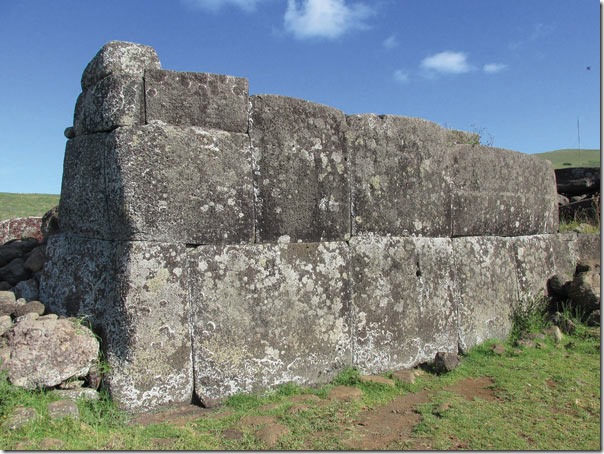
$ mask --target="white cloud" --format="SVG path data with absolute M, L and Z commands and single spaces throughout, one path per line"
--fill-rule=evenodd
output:
M 401 69 L 399 69 L 394 72 L 394 78 L 398 83 L 405 84 L 409 83 L 410 79 L 409 73 Z
M 485 64 L 483 67 L 483 71 L 486 73 L 492 74 L 497 73 L 506 69 L 507 65 L 506 64 L 496 63 L 488 63 L 490 64 Z
M 184 5 L 194 9 L 199 9 L 214 13 L 218 12 L 224 8 L 231 7 L 235 7 L 249 13 L 255 11 L 257 6 L 262 0 L 180 0 Z
M 362 29 L 367 28 L 365 21 L 373 14 L 373 10 L 364 4 L 358 3 L 348 5 L 344 0 L 302 0 L 301 4 L 299 0 L 288 0 L 287 9 L 284 17 L 285 29 L 299 39 L 312 38 L 316 37 L 334 39 L 353 29 Z
M 423 69 L 432 72 L 447 74 L 459 74 L 468 72 L 473 69 L 467 60 L 467 54 L 462 52 L 445 51 L 427 57 L 423 59 L 420 65 Z
M 392 34 L 394 35 L 389 36 L 387 39 L 382 42 L 382 46 L 387 49 L 392 49 L 398 47 L 399 44 L 397 40 L 396 35 Z

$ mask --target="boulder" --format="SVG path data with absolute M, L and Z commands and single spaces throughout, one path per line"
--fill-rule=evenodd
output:
M 1 268 L 0 269 L 0 280 L 3 280 L 14 286 L 21 281 L 26 280 L 30 277 L 30 273 L 25 269 L 24 264 L 24 259 L 18 256 L 9 263 Z
M 600 265 L 595 263 L 591 264 L 583 264 L 577 265 L 577 270 L 568 290 L 568 295 L 574 306 L 581 308 L 587 311 L 592 311 L 600 308 Z
M 15 285 L 14 290 L 16 297 L 23 298 L 29 301 L 36 300 L 39 298 L 39 291 L 38 282 L 34 278 L 22 281 L 21 281 Z
M 49 236 L 59 233 L 59 207 L 55 206 L 44 214 L 42 218 L 41 225 L 41 231 L 44 238 L 44 242 L 48 241 Z
M 435 371 L 439 374 L 449 372 L 455 369 L 459 364 L 459 358 L 456 353 L 446 352 L 437 352 L 434 359 L 434 367 Z
M 43 267 L 46 260 L 45 251 L 45 245 L 40 245 L 42 246 L 38 246 L 31 251 L 27 257 L 24 263 L 24 269 L 32 273 L 35 273 L 41 271 Z
M 45 320 L 36 320 L 26 319 L 17 323 L 6 334 L 10 351 L 10 358 L 6 365 L 10 382 L 14 385 L 28 389 L 34 389 L 38 387 L 53 387 L 70 378 L 84 376 L 88 373 L 90 366 L 98 360 L 99 344 L 93 333 L 83 325 L 68 319 Z

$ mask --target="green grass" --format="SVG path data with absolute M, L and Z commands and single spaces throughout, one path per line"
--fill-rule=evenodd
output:
M 0 221 L 13 218 L 35 216 L 43 216 L 49 210 L 59 203 L 60 195 L 40 194 L 26 194 L 4 193 L 0 193 Z
M 38 449 L 44 437 L 61 440 L 61 450 L 259 450 L 268 448 L 255 438 L 255 429 L 242 424 L 242 418 L 270 416 L 290 430 L 272 449 L 283 450 L 332 450 L 351 449 L 343 441 L 357 430 L 356 417 L 363 411 L 374 411 L 399 396 L 422 391 L 428 391 L 428 400 L 415 408 L 421 416 L 421 422 L 414 427 L 411 440 L 399 440 L 383 449 L 407 449 L 422 441 L 435 449 L 508 450 L 600 450 L 600 330 L 581 325 L 576 318 L 577 331 L 557 344 L 549 338 L 541 342 L 540 348 L 515 347 L 512 338 L 505 342 L 506 352 L 498 356 L 491 350 L 494 340 L 472 349 L 462 360 L 461 365 L 450 374 L 436 375 L 426 372 L 418 376 L 414 385 L 397 382 L 396 387 L 360 382 L 358 371 L 352 368 L 345 369 L 328 385 L 317 388 L 308 388 L 289 383 L 261 394 L 239 394 L 226 399 L 224 405 L 209 416 L 205 416 L 179 427 L 165 423 L 143 427 L 128 424 L 129 416 L 117 409 L 106 395 L 98 402 L 79 401 L 80 420 L 51 421 L 47 415 L 46 404 L 54 399 L 49 393 L 25 391 L 10 386 L 4 377 L 0 380 L 0 449 Z M 491 377 L 495 400 L 466 399 L 446 388 L 468 378 Z M 543 325 L 542 306 L 536 303 L 516 312 L 517 332 L 539 330 Z M 18 405 L 35 407 L 39 415 L 38 420 L 14 431 L 3 428 L 7 418 Z M 356 402 L 327 401 L 326 394 L 336 385 L 355 386 L 363 391 L 363 399 Z M 292 395 L 311 394 L 319 397 L 322 404 L 309 403 L 300 411 L 292 413 Z M 228 429 L 241 431 L 241 439 L 227 439 L 222 434 Z M 443 413 L 435 410 L 444 404 L 448 407 Z
M 551 162 L 555 169 L 582 167 L 600 167 L 600 149 L 561 149 L 548 152 L 534 154 L 533 156 L 548 160 Z

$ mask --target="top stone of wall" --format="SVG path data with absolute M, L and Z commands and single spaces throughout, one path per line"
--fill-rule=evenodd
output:
M 249 96 L 247 79 L 224 75 L 163 70 L 155 51 L 147 46 L 113 41 L 105 45 L 86 67 L 66 150 L 61 201 L 62 231 L 92 238 L 126 241 L 131 240 L 172 242 L 191 244 L 343 241 L 362 234 L 441 237 L 482 236 L 514 236 L 555 233 L 558 227 L 555 175 L 549 163 L 521 153 L 478 145 L 477 135 L 447 129 L 425 119 L 373 114 L 347 115 L 338 109 L 304 100 L 270 94 Z
M 161 67 L 159 59 L 153 47 L 126 42 L 116 41 L 110 41 L 102 47 L 93 59 L 89 63 L 82 74 L 81 85 L 83 91 L 89 88 L 104 78 L 114 73 L 125 74 L 142 77 L 146 69 L 158 69 Z

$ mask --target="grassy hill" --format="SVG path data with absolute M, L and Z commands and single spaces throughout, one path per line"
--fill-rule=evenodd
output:
M 58 205 L 60 196 L 48 194 L 26 194 L 4 193 L 0 193 L 0 220 L 10 219 L 19 217 L 38 216 L 42 216 L 50 209 Z
M 552 163 L 555 169 L 579 167 L 600 167 L 600 149 L 561 149 L 548 152 L 534 154 L 533 156 L 548 160 Z

